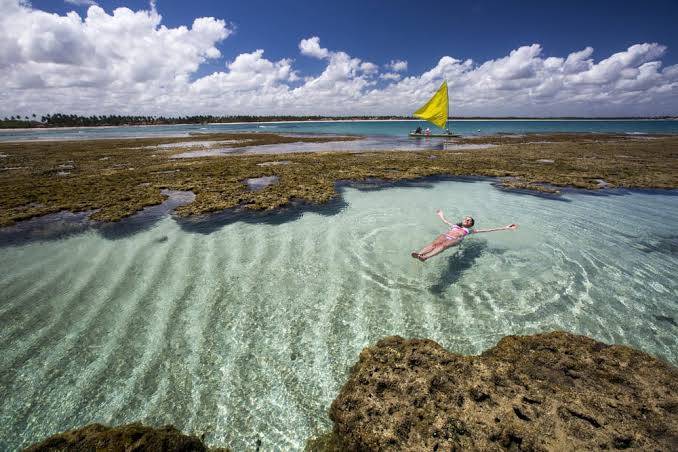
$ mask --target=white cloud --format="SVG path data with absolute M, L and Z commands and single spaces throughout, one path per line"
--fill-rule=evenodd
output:
M 607 84 L 620 79 L 634 79 L 638 74 L 638 67 L 644 63 L 651 61 L 662 56 L 666 49 L 666 47 L 654 43 L 650 44 L 645 43 L 633 45 L 623 52 L 616 53 L 594 65 L 592 65 L 586 70 L 576 74 L 574 81 L 578 83 L 595 84 L 593 85 Z
M 66 2 L 65 3 L 74 5 L 79 6 L 86 6 L 97 5 L 97 2 L 93 0 L 63 0 Z
M 315 36 L 307 39 L 302 39 L 299 44 L 299 48 L 302 54 L 308 56 L 320 59 L 328 58 L 329 53 L 328 49 L 320 47 L 319 41 L 319 37 Z
M 110 13 L 98 6 L 90 6 L 84 18 L 74 12 L 63 15 L 45 13 L 17 0 L 0 0 L 0 115 L 60 112 L 87 114 L 124 113 L 177 115 L 202 113 L 221 114 L 410 114 L 436 90 L 443 80 L 448 80 L 453 115 L 645 115 L 678 113 L 678 65 L 664 67 L 661 60 L 667 48 L 655 43 L 639 43 L 617 53 L 595 59 L 591 46 L 562 56 L 546 56 L 538 43 L 513 49 L 508 55 L 481 62 L 444 56 L 425 71 L 403 77 L 408 62 L 396 59 L 381 65 L 388 70 L 381 74 L 377 65 L 346 53 L 321 47 L 317 35 L 298 42 L 300 54 L 323 60 L 324 67 L 320 75 L 299 74 L 292 59 L 268 60 L 263 49 L 249 50 L 231 58 L 222 69 L 197 77 L 199 67 L 208 61 L 218 61 L 223 57 L 217 46 L 234 31 L 224 20 L 210 17 L 195 19 L 190 26 L 166 27 L 152 2 L 148 10 L 115 9 Z
M 264 52 L 260 49 L 254 52 L 241 54 L 237 56 L 235 60 L 227 65 L 228 72 L 216 72 L 208 76 L 199 79 L 190 85 L 191 92 L 198 93 L 230 92 L 232 93 L 250 91 L 263 91 L 275 87 L 281 81 L 292 81 L 296 77 L 291 68 L 291 60 L 284 59 L 274 63 L 262 57 Z
M 21 86 L 26 74 L 36 73 L 40 75 L 46 87 L 57 88 L 86 85 L 109 86 L 128 86 L 138 83 L 158 82 L 163 83 L 187 80 L 206 60 L 220 57 L 220 52 L 214 45 L 228 36 L 230 32 L 224 21 L 211 18 L 197 18 L 191 28 L 181 27 L 169 29 L 161 25 L 161 16 L 155 11 L 132 11 L 126 8 L 115 9 L 110 15 L 98 6 L 91 6 L 83 19 L 74 11 L 62 16 L 32 9 L 14 2 L 13 13 L 0 17 L 0 40 L 5 51 L 0 54 L 0 67 L 9 68 L 2 76 L 8 86 Z
M 481 66 L 480 70 L 485 72 L 495 80 L 512 80 L 532 78 L 542 63 L 541 59 L 537 58 L 541 53 L 541 46 L 538 44 L 533 44 L 529 46 L 524 46 L 510 52 L 509 56 L 495 60 L 488 61 Z
M 403 60 L 392 60 L 389 64 L 385 65 L 387 68 L 395 72 L 400 72 L 407 71 L 408 66 L 408 62 Z
M 565 61 L 563 66 L 563 70 L 566 74 L 570 74 L 577 73 L 585 71 L 589 69 L 593 66 L 593 60 L 588 58 L 593 54 L 593 47 L 587 47 L 581 51 L 570 53 Z
M 401 75 L 397 73 L 390 72 L 388 73 L 384 73 L 379 76 L 381 79 L 388 80 L 396 80 L 394 81 L 400 80 L 401 76 Z
M 361 63 L 360 68 L 365 74 L 372 75 L 378 73 L 378 67 L 376 64 L 369 62 L 365 62 Z

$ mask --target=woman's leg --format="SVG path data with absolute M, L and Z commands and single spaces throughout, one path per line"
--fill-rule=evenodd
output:
M 446 249 L 446 247 L 442 246 L 439 246 L 435 247 L 431 250 L 429 252 L 420 254 L 419 257 L 420 260 L 424 261 L 440 253 Z
M 414 258 L 419 256 L 430 252 L 436 248 L 442 245 L 443 245 L 446 240 L 443 236 L 438 236 L 431 244 L 427 245 L 420 250 L 411 254 Z
M 423 261 L 424 261 L 432 257 L 453 246 L 458 245 L 459 241 L 449 242 L 441 244 L 437 246 L 432 250 L 427 253 L 419 255 L 418 258 Z
M 425 254 L 431 251 L 437 247 L 438 246 L 436 242 L 430 243 L 432 244 L 427 245 L 417 252 L 416 254 L 420 255 Z

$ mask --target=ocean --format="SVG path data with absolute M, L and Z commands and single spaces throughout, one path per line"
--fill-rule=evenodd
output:
M 191 133 L 254 132 L 353 135 L 373 137 L 405 137 L 418 126 L 427 127 L 426 123 L 421 121 L 305 121 L 300 122 L 251 123 L 241 124 L 205 124 L 158 126 L 136 126 L 13 130 L 0 130 L 0 141 L 32 140 L 41 139 L 83 139 L 139 137 L 186 136 Z M 529 133 L 549 133 L 572 132 L 599 133 L 655 134 L 678 134 L 678 121 L 674 120 L 456 120 L 449 123 L 449 128 L 455 133 L 468 136 L 504 133 L 518 134 Z

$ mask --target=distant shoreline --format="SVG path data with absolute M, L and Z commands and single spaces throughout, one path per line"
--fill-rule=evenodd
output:
M 108 125 L 90 126 L 60 126 L 42 127 L 0 128 L 0 133 L 6 132 L 27 131 L 37 132 L 55 130 L 96 129 L 108 129 L 128 127 L 138 128 L 165 127 L 178 127 L 208 125 L 212 126 L 219 125 L 276 124 L 317 123 L 338 122 L 342 123 L 359 122 L 422 122 L 422 120 L 410 118 L 396 119 L 329 119 L 299 120 L 281 120 L 226 122 L 188 123 L 146 124 Z M 654 121 L 678 121 L 678 117 L 662 118 L 644 117 L 612 118 L 512 118 L 501 117 L 499 118 L 449 118 L 450 122 L 606 122 L 610 121 L 621 122 Z

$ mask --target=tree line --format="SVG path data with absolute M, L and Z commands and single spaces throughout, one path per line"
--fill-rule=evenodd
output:
M 242 115 L 217 116 L 211 115 L 200 115 L 169 117 L 165 116 L 121 115 L 98 115 L 84 116 L 72 114 L 55 113 L 41 116 L 39 119 L 36 114 L 23 116 L 17 115 L 0 119 L 0 128 L 40 128 L 73 127 L 120 126 L 190 124 L 254 122 L 299 121 L 339 120 L 392 120 L 413 119 L 408 116 L 336 116 L 278 115 L 264 116 Z M 451 120 L 461 119 L 577 119 L 677 119 L 673 116 L 633 117 L 606 117 L 602 118 L 584 117 L 509 117 L 450 117 Z
M 45 115 L 39 118 L 34 114 L 27 116 L 10 116 L 0 120 L 0 128 L 88 127 L 106 126 L 141 125 L 203 124 L 213 123 L 259 122 L 296 121 L 304 120 L 313 121 L 321 120 L 372 119 L 407 119 L 406 117 L 398 116 L 316 116 L 281 115 L 262 116 L 244 115 L 216 116 L 210 115 L 177 116 L 179 117 L 128 115 L 100 115 L 84 116 L 72 114 L 57 113 Z

